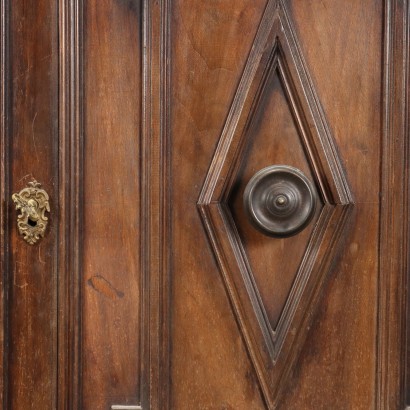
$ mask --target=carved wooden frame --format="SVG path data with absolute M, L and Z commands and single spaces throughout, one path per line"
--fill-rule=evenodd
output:
M 379 261 L 378 342 L 376 405 L 377 409 L 410 407 L 410 398 L 406 393 L 410 388 L 410 355 L 407 351 L 410 345 L 410 304 L 407 289 L 409 285 L 409 197 L 409 109 L 408 105 L 409 91 L 409 0 L 385 0 L 384 54 L 385 58 L 384 87 L 384 125 L 382 159 L 380 257 Z M 60 22 L 60 182 L 61 219 L 60 223 L 59 308 L 60 321 L 58 327 L 59 351 L 57 408 L 79 409 L 81 369 L 80 351 L 81 329 L 79 320 L 81 245 L 81 184 L 82 139 L 81 78 L 81 50 L 82 0 L 59 0 Z M 151 77 L 153 94 L 146 88 L 146 96 L 156 108 L 145 113 L 147 133 L 150 124 L 155 125 L 150 132 L 157 137 L 145 148 L 153 155 L 151 163 L 146 162 L 146 178 L 155 175 L 155 189 L 144 195 L 157 203 L 148 208 L 148 212 L 159 211 L 158 218 L 145 228 L 145 236 L 152 229 L 146 251 L 151 250 L 145 261 L 145 268 L 156 262 L 152 259 L 154 255 L 163 255 L 168 262 L 166 243 L 168 223 L 169 204 L 165 178 L 168 174 L 167 163 L 161 164 L 167 152 L 168 109 L 169 15 L 170 0 L 163 0 L 150 4 L 145 0 L 145 17 L 152 23 L 145 25 L 145 33 L 150 39 L 144 60 L 151 63 L 144 67 L 145 85 Z M 0 203 L 0 255 L 0 294 L 2 301 L 0 312 L 0 366 L 3 370 L 0 376 L 0 401 L 7 409 L 7 281 L 9 270 L 9 214 L 7 206 L 10 191 L 9 180 L 9 105 L 8 26 L 9 0 L 0 0 Z M 152 346 L 155 360 L 151 362 L 152 378 L 148 379 L 148 369 L 144 378 L 147 383 L 142 402 L 154 408 L 168 408 L 169 379 L 168 375 L 169 351 L 168 306 L 169 294 L 168 263 L 162 266 L 154 265 L 155 286 L 151 302 L 162 300 L 161 307 L 149 313 L 156 319 L 151 325 L 155 335 L 162 334 L 161 341 Z M 165 368 L 159 369 L 159 360 L 164 360 Z M 160 87 L 160 77 L 167 79 Z
M 141 276 L 142 280 L 141 303 L 141 370 L 140 403 L 128 406 L 118 403 L 112 408 L 147 409 L 164 409 L 169 407 L 169 262 L 169 197 L 167 181 L 169 172 L 168 137 L 169 83 L 169 27 L 170 21 L 169 0 L 154 2 L 144 0 L 142 19 L 142 88 L 141 161 L 139 165 L 141 178 Z M 82 180 L 83 166 L 83 107 L 82 96 L 83 80 L 82 76 L 83 58 L 82 53 L 84 0 L 59 0 L 60 80 L 60 113 L 59 117 L 60 131 L 60 200 L 62 210 L 59 221 L 60 265 L 59 292 L 58 296 L 60 303 L 58 335 L 58 348 L 59 352 L 57 408 L 81 409 L 82 384 L 81 367 L 81 283 L 83 196 Z
M 256 371 L 268 408 L 275 408 L 278 404 L 281 392 L 303 345 L 305 332 L 311 320 L 327 275 L 332 265 L 353 204 L 352 196 L 322 109 L 306 67 L 285 2 L 281 0 L 270 0 L 264 14 L 220 140 L 208 172 L 198 203 L 199 210 L 218 263 L 243 336 Z M 232 185 L 241 163 L 248 129 L 267 80 L 276 70 L 285 92 L 312 170 L 324 204 L 276 329 L 271 329 L 258 291 L 248 259 L 229 209 L 228 201 Z

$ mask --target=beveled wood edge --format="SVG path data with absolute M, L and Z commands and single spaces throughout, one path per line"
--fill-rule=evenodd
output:
M 77 409 L 82 407 L 81 344 L 81 300 L 83 201 L 83 100 L 82 96 L 83 82 L 83 59 L 82 52 L 83 30 L 83 0 L 58 0 L 59 74 L 59 179 L 60 205 L 58 227 L 58 323 L 57 405 L 57 409 Z
M 308 69 L 308 65 L 305 60 L 301 48 L 293 23 L 291 19 L 287 1 L 283 0 L 278 0 L 280 18 L 284 28 L 283 36 L 285 36 L 287 41 L 282 43 L 290 49 L 288 53 L 294 62 L 294 66 L 297 70 L 302 87 L 305 92 L 305 96 L 307 104 L 305 111 L 310 110 L 310 114 L 315 122 L 316 130 L 319 139 L 322 144 L 325 155 L 325 159 L 321 159 L 321 166 L 329 168 L 330 178 L 328 174 L 326 178 L 334 183 L 336 192 L 333 192 L 333 203 L 348 205 L 354 203 L 353 195 L 334 140 L 323 108 Z M 297 110 L 297 106 L 293 103 L 293 110 Z M 315 172 L 320 175 L 321 173 L 317 168 Z M 307 140 L 305 145 L 309 145 Z
M 340 238 L 347 230 L 353 205 L 327 206 L 327 214 L 336 221 L 335 229 L 329 229 L 328 218 L 323 216 L 321 225 L 316 227 L 317 235 L 321 244 L 317 250 L 313 248 L 318 245 L 310 244 L 306 256 L 313 265 L 311 269 L 317 278 L 316 282 L 308 281 L 305 276 L 298 279 L 301 283 L 297 288 L 293 287 L 292 292 L 299 293 L 291 298 L 303 300 L 303 304 L 295 306 L 294 314 L 285 319 L 284 328 L 289 327 L 297 315 L 299 323 L 296 334 L 292 335 L 288 332 L 280 336 L 289 339 L 296 339 L 283 346 L 284 340 L 276 340 L 277 347 L 268 347 L 273 340 L 266 325 L 257 290 L 254 286 L 251 274 L 248 270 L 240 241 L 237 237 L 237 233 L 225 204 L 212 203 L 208 205 L 199 205 L 198 207 L 206 233 L 212 245 L 213 252 L 223 277 L 225 286 L 231 300 L 237 322 L 245 341 L 247 350 L 252 360 L 267 407 L 272 410 L 279 405 L 282 392 L 286 386 L 287 378 L 293 367 L 305 340 L 305 331 L 313 319 L 316 305 L 321 295 L 329 274 L 337 264 L 338 252 L 345 241 Z M 262 344 L 261 339 L 266 341 L 272 366 L 268 364 L 265 349 L 258 347 Z M 283 347 L 283 353 L 278 354 Z
M 263 13 L 261 21 L 253 42 L 249 55 L 232 103 L 213 157 L 197 202 L 199 206 L 215 202 L 214 196 L 214 192 L 219 180 L 223 165 L 241 115 L 243 107 L 243 102 L 245 101 L 261 59 L 263 54 L 263 50 L 268 38 L 270 32 L 271 26 L 277 12 L 277 5 L 275 0 L 266 2 L 268 3 Z M 253 61 L 253 64 L 249 64 L 248 61 Z
M 9 195 L 10 188 L 9 177 L 9 92 L 10 83 L 9 53 L 9 18 L 9 0 L 0 0 L 0 106 L 0 215 L 0 297 L 1 301 L 0 314 L 0 370 L 0 402 L 5 410 L 8 405 L 7 381 L 8 377 L 7 346 L 6 342 L 8 333 L 8 293 L 6 290 L 8 285 L 9 267 Z
M 410 375 L 406 371 L 406 364 L 410 359 L 406 354 L 406 346 L 409 342 L 410 331 L 409 320 L 409 303 L 406 289 L 409 283 L 409 176 L 409 109 L 408 105 L 409 57 L 409 5 L 408 0 L 384 0 L 384 28 L 383 49 L 384 53 L 383 92 L 383 125 L 381 159 L 381 179 L 380 186 L 381 194 L 380 217 L 378 294 L 376 383 L 375 408 L 380 409 L 406 408 L 406 388 L 408 388 Z
M 232 154 L 232 142 L 238 139 L 238 134 L 249 126 L 249 121 L 243 117 L 243 112 L 246 107 L 251 107 L 249 113 L 253 112 L 263 91 L 265 81 L 277 59 L 280 70 L 285 80 L 289 77 L 293 79 L 292 84 L 295 89 L 292 93 L 286 80 L 284 84 L 287 96 L 298 95 L 304 95 L 304 101 L 290 101 L 290 108 L 297 119 L 298 131 L 302 134 L 304 144 L 309 150 L 309 161 L 315 175 L 319 177 L 318 183 L 321 189 L 322 196 L 331 203 L 348 205 L 354 203 L 354 199 L 322 106 L 317 95 L 292 24 L 286 2 L 279 0 L 273 0 L 268 2 L 261 21 L 244 70 L 210 166 L 198 200 L 198 205 L 227 200 L 223 195 L 228 193 L 233 182 L 231 177 L 239 166 L 243 144 L 243 140 L 240 144 L 235 155 L 234 166 L 228 172 L 224 171 L 228 156 Z M 260 73 L 260 66 L 266 52 L 265 47 L 268 41 L 277 41 L 271 37 L 274 30 L 279 44 L 278 58 L 275 51 L 276 45 L 264 71 Z M 285 68 L 281 63 L 281 55 L 286 61 L 294 63 Z M 257 77 L 261 78 L 261 87 L 255 90 L 255 81 Z M 310 126 L 304 117 L 310 116 L 314 125 Z M 305 134 L 303 128 L 308 129 L 313 138 L 308 138 Z M 327 182 L 328 187 L 324 187 L 323 182 Z M 226 174 L 224 178 L 220 178 L 222 174 Z M 248 118 L 253 118 L 251 113 Z M 318 149 L 320 145 L 322 152 Z
M 143 0 L 143 56 L 142 75 L 143 79 L 141 143 L 141 264 L 143 285 L 142 290 L 143 309 L 142 314 L 143 329 L 142 334 L 142 369 L 143 381 L 141 385 L 141 404 L 144 409 L 169 409 L 170 383 L 170 256 L 170 215 L 171 211 L 170 194 L 170 137 L 169 133 L 170 93 L 170 8 L 171 0 L 160 0 L 155 2 Z
M 339 209 L 332 205 L 325 203 L 317 221 L 317 224 L 310 237 L 301 263 L 297 270 L 294 281 L 280 316 L 276 329 L 272 329 L 270 324 L 245 250 L 228 206 L 223 203 L 210 205 L 218 207 L 228 236 L 249 297 L 266 344 L 266 349 L 269 353 L 272 363 L 276 363 L 285 340 L 291 338 L 288 331 L 292 324 L 296 311 L 301 309 L 301 299 L 311 277 L 318 273 L 318 263 L 317 256 L 320 250 L 330 260 L 336 253 L 331 247 L 323 243 L 330 220 L 335 219 L 334 214 L 341 209 L 346 208 L 346 212 L 342 212 L 343 216 L 338 218 L 340 228 L 336 229 L 332 237 L 332 244 L 337 243 L 337 238 L 341 235 L 349 206 L 338 205 Z M 219 236 L 216 223 L 211 223 L 211 212 L 204 212 L 205 206 L 201 206 L 202 215 L 206 226 L 213 227 L 215 239 Z M 244 304 L 236 294 L 232 296 L 235 305 Z M 322 273 L 320 282 L 316 285 L 320 287 L 326 275 Z M 221 269 L 225 269 L 224 264 L 220 263 Z M 254 328 L 253 333 L 259 333 Z M 216 239 L 214 243 L 221 242 Z M 224 276 L 230 274 L 223 272 Z M 216 255 L 218 262 L 220 257 Z M 327 251 L 323 252 L 324 247 Z

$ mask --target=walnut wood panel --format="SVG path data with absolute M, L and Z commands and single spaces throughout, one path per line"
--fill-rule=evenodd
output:
M 338 246 L 353 202 L 350 191 L 317 95 L 309 77 L 309 73 L 304 63 L 285 3 L 280 1 L 270 1 L 267 6 L 217 148 L 211 163 L 198 203 L 203 221 L 213 248 L 240 326 L 269 407 L 276 407 L 287 377 L 296 361 L 313 313 L 316 309 L 325 278 L 337 255 Z M 310 238 L 300 234 L 288 250 L 299 249 L 298 241 L 305 239 L 306 250 L 300 263 L 293 274 L 295 279 L 288 297 L 284 299 L 277 326 L 273 328 L 269 322 L 269 312 L 272 301 L 265 307 L 266 293 L 257 286 L 260 280 L 253 270 L 226 203 L 238 169 L 245 160 L 243 148 L 249 139 L 254 143 L 261 140 L 257 138 L 259 126 L 264 129 L 259 112 L 265 108 L 263 104 L 275 74 L 280 76 L 292 114 L 283 128 L 277 131 L 285 134 L 288 127 L 296 126 L 306 156 L 300 167 L 310 167 L 324 203 Z M 258 260 L 268 279 L 273 268 L 263 259 L 263 253 L 259 250 Z M 270 110 L 271 117 L 281 116 L 280 106 Z M 274 287 L 270 298 L 280 300 L 280 295 Z M 273 251 L 277 242 L 274 238 L 266 244 Z M 276 268 L 281 268 L 281 260 L 275 260 Z M 282 144 L 290 143 L 289 149 L 295 145 L 290 141 L 282 141 Z M 293 161 L 291 154 L 287 161 Z
M 7 210 L 8 221 L 3 221 L 7 227 L 5 240 L 9 241 L 8 248 L 8 262 L 3 266 L 2 275 L 7 284 L 3 297 L 5 338 L 7 349 L 4 355 L 4 367 L 7 371 L 4 383 L 4 408 L 55 408 L 56 391 L 57 351 L 56 325 L 57 321 L 57 256 L 56 252 L 58 211 L 58 130 L 57 126 L 58 106 L 58 60 L 57 37 L 58 33 L 57 6 L 54 1 L 18 1 L 2 2 L 2 11 L 7 13 L 2 18 L 3 42 L 8 41 L 8 49 L 2 51 L 3 93 L 2 98 L 6 124 L 3 124 L 2 150 L 3 178 L 4 186 L 2 204 Z M 12 192 L 18 192 L 33 178 L 39 181 L 50 195 L 53 212 L 50 216 L 46 236 L 35 246 L 30 246 L 19 236 L 16 227 L 16 215 L 9 197 Z M 4 162 L 4 156 L 10 161 Z
M 318 1 L 310 0 L 197 0 L 0 0 L 0 299 L 0 407 L 6 409 L 264 409 L 410 409 L 410 309 L 408 265 L 409 245 L 409 145 L 408 140 L 409 0 Z M 315 184 L 323 203 L 310 227 L 298 237 L 276 241 L 274 247 L 246 222 L 241 203 L 243 188 L 255 171 L 272 162 L 284 162 L 302 169 Z M 50 193 L 52 211 L 45 238 L 33 247 L 22 240 L 16 229 L 16 213 L 9 196 L 23 188 L 34 177 Z M 237 286 L 243 278 L 249 279 L 245 287 Z M 246 133 L 234 133 L 243 125 Z
M 357 408 L 373 408 L 375 401 L 377 347 L 378 247 L 380 200 L 380 163 L 383 132 L 382 124 L 383 20 L 383 4 L 378 1 L 350 2 L 349 6 L 336 1 L 327 1 L 320 3 L 290 1 L 289 7 L 303 52 L 341 156 L 355 196 L 355 209 L 349 237 L 325 292 L 324 299 L 302 352 L 298 367 L 288 386 L 288 392 L 282 405 L 284 408 L 291 407 L 323 408 L 331 403 L 334 409 Z
M 166 141 L 166 128 L 157 126 L 166 116 L 167 84 L 168 2 L 112 2 L 96 3 L 79 0 L 68 3 L 62 0 L 60 11 L 60 155 L 61 201 L 65 204 L 60 223 L 61 270 L 65 272 L 60 282 L 61 318 L 59 330 L 60 334 L 59 408 L 167 408 L 168 362 L 167 328 L 168 324 L 167 295 L 167 208 L 169 204 L 163 179 L 167 178 Z M 87 277 L 90 268 L 97 264 L 105 273 Z M 105 242 L 106 252 L 101 253 Z
M 141 201 L 140 186 L 140 147 L 141 99 L 142 83 L 141 79 L 142 17 L 141 3 L 133 1 L 84 1 L 83 37 L 84 96 L 84 170 L 83 275 L 81 289 L 82 301 L 82 409 L 107 408 L 113 404 L 140 404 L 141 332 L 141 291 L 140 224 Z
M 223 284 L 196 207 L 196 203 L 208 168 L 264 9 L 266 1 L 227 0 L 211 2 L 203 0 L 193 2 L 178 0 L 172 1 L 171 42 L 171 149 L 172 259 L 172 302 L 171 405 L 172 409 L 225 408 L 239 409 L 245 407 L 255 409 L 264 407 L 255 373 L 248 357 L 225 292 Z
M 305 366 L 295 369 L 282 405 L 286 408 L 324 408 L 331 403 L 334 408 L 386 406 L 389 400 L 395 405 L 403 406 L 398 380 L 403 380 L 403 370 L 396 364 L 403 363 L 403 327 L 395 326 L 396 320 L 403 324 L 403 276 L 406 266 L 402 251 L 406 249 L 406 241 L 396 242 L 405 235 L 393 222 L 406 219 L 406 196 L 398 195 L 397 205 L 393 205 L 393 194 L 387 191 L 387 186 L 394 186 L 403 194 L 407 178 L 400 178 L 401 173 L 406 175 L 406 161 L 400 155 L 406 154 L 405 133 L 401 134 L 400 144 L 394 145 L 390 137 L 406 127 L 398 128 L 389 125 L 398 121 L 392 104 L 397 104 L 399 113 L 405 118 L 405 106 L 399 104 L 393 86 L 383 88 L 384 60 L 388 63 L 384 84 L 393 84 L 401 90 L 405 90 L 402 67 L 398 62 L 405 61 L 402 53 L 407 43 L 402 39 L 406 32 L 406 6 L 399 2 L 385 2 L 385 10 L 380 2 L 356 3 L 351 8 L 344 4 L 328 1 L 311 7 L 301 2 L 285 2 L 295 23 L 297 37 L 319 99 L 323 99 L 324 117 L 328 118 L 329 131 L 333 133 L 354 192 L 358 191 L 357 204 L 351 223 L 352 231 L 342 237 L 346 247 L 329 265 L 333 272 L 313 326 L 301 355 L 300 363 Z M 199 202 L 206 230 L 218 232 L 218 225 L 226 224 L 226 231 L 235 230 L 223 201 L 232 179 L 229 171 L 223 172 L 224 162 L 214 166 L 215 178 L 210 173 Z M 234 234 L 226 241 L 223 233 L 216 233 L 211 239 L 220 266 L 230 266 L 231 262 L 222 249 L 238 242 Z M 217 149 L 214 159 L 228 152 L 227 168 L 239 150 L 229 152 L 230 137 L 228 128 L 235 129 L 236 116 L 228 116 L 226 136 Z M 246 332 L 248 325 L 242 320 L 243 304 L 238 303 L 237 288 L 228 282 L 227 287 L 237 309 L 240 325 L 249 346 L 253 344 Z M 233 100 L 233 112 L 240 113 L 240 100 Z M 320 380 L 329 380 L 318 385 L 315 374 L 321 374 Z M 190 119 L 195 120 L 195 112 L 190 104 Z M 240 231 L 242 222 L 237 216 L 235 222 Z M 396 229 L 393 236 L 387 233 L 392 226 Z M 240 92 L 246 95 L 248 89 L 239 87 Z M 379 253 L 379 233 L 383 252 Z M 382 274 L 389 271 L 389 280 Z M 383 38 L 383 18 L 386 19 Z M 381 203 L 380 188 L 384 189 Z M 251 53 L 259 47 L 256 42 Z M 251 71 L 256 64 L 248 64 Z M 302 374 L 308 368 L 312 372 Z M 348 365 L 341 365 L 347 359 Z

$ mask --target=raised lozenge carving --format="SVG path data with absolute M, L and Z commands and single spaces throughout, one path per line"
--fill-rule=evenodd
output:
M 268 406 L 273 409 L 278 407 L 281 393 L 295 364 L 320 300 L 320 296 L 338 253 L 344 237 L 353 204 L 353 197 L 323 110 L 300 49 L 287 4 L 281 0 L 269 0 L 219 141 L 205 179 L 198 201 L 198 208 L 231 302 Z M 302 162 L 293 163 L 294 155 L 285 158 L 283 163 L 310 170 L 308 196 L 312 193 L 315 197 L 300 225 L 289 231 L 288 235 L 298 232 L 309 222 L 315 223 L 310 236 L 306 240 L 306 246 L 299 265 L 293 275 L 290 289 L 281 307 L 277 320 L 273 321 L 268 311 L 268 301 L 280 297 L 274 290 L 270 295 L 263 297 L 243 239 L 238 229 L 243 221 L 234 217 L 230 200 L 233 191 L 246 182 L 241 171 L 249 153 L 255 152 L 247 148 L 250 143 L 254 143 L 260 121 L 259 113 L 264 109 L 265 99 L 274 88 L 272 79 L 275 75 L 286 99 L 304 154 Z M 289 198 L 296 192 L 282 187 L 267 202 L 267 211 L 272 214 L 286 214 L 291 203 Z M 267 114 L 274 120 L 280 107 L 275 106 Z M 264 267 L 267 280 L 272 267 L 268 262 Z M 269 190 L 261 192 L 262 203 L 266 203 L 264 193 L 271 194 Z M 269 163 L 271 158 L 264 158 L 264 163 Z M 283 139 L 282 144 L 289 144 L 289 140 Z M 277 240 L 271 240 L 272 249 Z M 312 210 L 316 202 L 316 215 Z M 254 242 L 254 248 L 259 244 Z

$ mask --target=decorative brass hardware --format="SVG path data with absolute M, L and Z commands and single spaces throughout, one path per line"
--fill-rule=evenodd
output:
M 277 237 L 288 237 L 296 234 L 305 228 L 309 223 L 313 217 L 317 201 L 317 196 L 316 191 L 313 185 L 300 170 L 286 165 L 275 165 L 263 169 L 258 172 L 252 177 L 247 186 L 244 193 L 244 206 L 251 222 L 258 230 L 267 235 Z
M 48 219 L 45 215 L 45 211 L 50 212 L 49 197 L 45 190 L 40 188 L 41 184 L 34 180 L 34 181 L 28 183 L 29 187 L 24 188 L 18 193 L 12 194 L 12 199 L 16 205 L 16 210 L 20 210 L 20 213 L 17 218 L 17 224 L 19 232 L 23 237 L 23 239 L 31 245 L 35 244 L 40 238 L 44 236 L 47 227 Z

